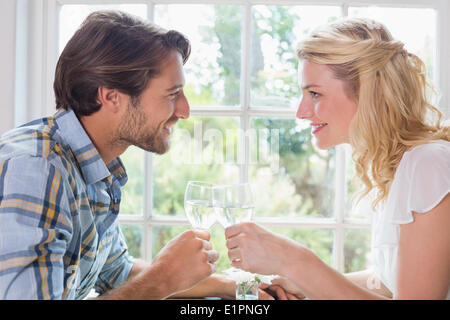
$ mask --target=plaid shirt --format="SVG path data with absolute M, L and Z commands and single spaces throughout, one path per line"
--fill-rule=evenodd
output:
M 6 133 L 0 139 L 0 299 L 83 299 L 94 286 L 100 294 L 123 283 L 131 270 L 133 258 L 129 256 L 125 242 L 117 221 L 121 196 L 121 187 L 127 182 L 127 176 L 121 160 L 117 157 L 107 167 L 72 110 L 60 110 L 53 116 L 34 121 Z

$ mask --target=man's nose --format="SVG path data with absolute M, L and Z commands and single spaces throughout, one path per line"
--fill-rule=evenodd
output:
M 190 112 L 190 106 L 188 101 L 183 91 L 180 94 L 180 95 L 176 104 L 175 116 L 179 117 L 177 118 L 185 119 L 189 118 Z
M 300 101 L 296 115 L 297 118 L 300 119 L 307 119 L 312 117 L 313 115 L 313 109 L 311 105 L 305 98 L 306 97 L 302 97 L 301 101 Z

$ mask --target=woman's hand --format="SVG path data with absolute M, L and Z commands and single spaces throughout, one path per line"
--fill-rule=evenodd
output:
M 292 240 L 272 232 L 252 222 L 246 222 L 228 227 L 225 231 L 226 240 L 226 245 L 228 249 L 228 254 L 233 266 L 250 272 L 262 274 L 276 274 L 283 275 L 283 272 L 288 265 L 293 262 L 298 263 L 301 261 L 295 260 L 298 256 L 305 248 Z

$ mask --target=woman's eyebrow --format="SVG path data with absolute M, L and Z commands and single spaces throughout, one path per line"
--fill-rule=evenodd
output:
M 320 87 L 319 85 L 313 84 L 308 84 L 304 86 L 302 86 L 303 91 L 304 90 L 306 90 L 312 87 Z

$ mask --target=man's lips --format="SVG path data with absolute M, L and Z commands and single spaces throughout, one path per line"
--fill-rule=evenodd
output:
M 169 136 L 171 132 L 171 127 L 176 124 L 176 123 L 178 120 L 177 118 L 176 120 L 169 122 L 164 125 L 162 129 L 164 133 L 168 134 Z

